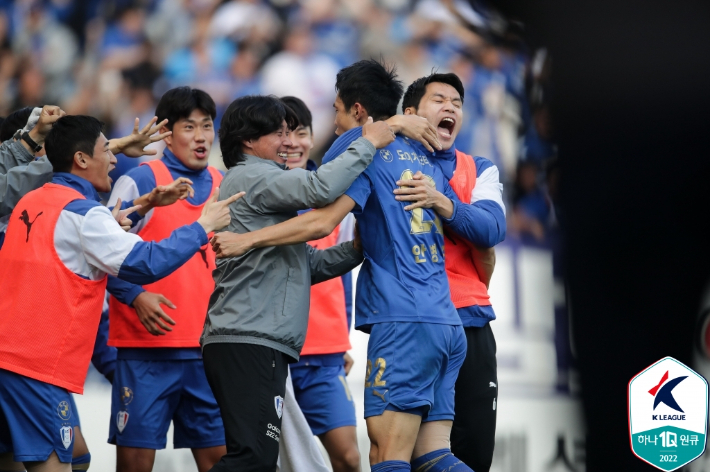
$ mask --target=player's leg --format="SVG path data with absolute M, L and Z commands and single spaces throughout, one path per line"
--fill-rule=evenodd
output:
M 152 471 L 153 466 L 155 459 L 156 450 L 154 449 L 124 446 L 117 446 L 116 451 L 117 455 L 116 470 L 118 472 L 128 472 L 132 471 L 141 472 L 148 472 Z
M 283 412 L 283 401 L 288 370 L 288 356 L 276 350 L 264 346 L 239 343 L 214 343 L 205 345 L 203 351 L 205 373 L 220 409 L 225 431 L 227 454 L 211 469 L 213 472 L 238 470 L 244 472 L 274 470 L 277 462 L 281 435 L 281 419 Z
M 88 447 L 81 431 L 81 426 L 79 414 L 74 400 L 74 396 L 70 394 L 70 406 L 73 412 L 71 423 L 74 433 L 74 439 L 71 467 L 72 471 L 84 471 L 89 469 L 91 457 Z
M 118 358 L 112 386 L 112 398 L 111 417 L 108 442 L 116 445 L 116 472 L 150 472 L 153 467 L 156 450 L 165 448 L 170 421 L 179 401 L 182 370 L 180 361 L 123 359 Z
M 386 410 L 379 415 L 367 417 L 366 421 L 369 438 L 371 442 L 371 447 L 369 457 L 370 463 L 374 470 L 374 466 L 382 463 L 395 462 L 402 462 L 399 467 L 391 470 L 410 470 L 409 464 L 412 454 L 421 422 L 421 416 L 416 414 Z
M 440 376 L 441 364 L 448 351 L 448 347 L 439 332 L 431 333 L 431 325 L 420 323 L 387 322 L 373 325 L 368 344 L 368 355 L 364 397 L 366 422 L 371 443 L 370 462 L 373 470 L 410 470 L 410 461 L 423 415 L 427 413 L 433 403 L 435 383 Z
M 65 389 L 0 369 L 0 452 L 3 456 L 4 466 L 17 468 L 17 463 L 21 463 L 29 470 L 71 472 L 71 460 L 74 443 L 74 436 L 71 422 L 75 412 L 72 408 L 71 394 Z
M 432 407 L 424 419 L 417 438 L 412 457 L 412 470 L 416 472 L 473 472 L 468 466 L 453 454 L 450 449 L 450 437 L 454 414 L 455 384 L 466 355 L 466 340 L 463 328 L 459 326 L 430 325 L 432 340 L 443 340 L 447 345 L 447 351 L 441 363 L 440 374 L 435 383 L 435 395 Z
M 56 452 L 52 452 L 47 460 L 39 462 L 33 461 L 28 461 L 23 463 L 27 471 L 28 472 L 71 472 L 71 463 L 66 463 L 61 461 Z
M 227 452 L 225 445 L 206 448 L 192 448 L 192 452 L 199 472 L 208 472 Z
M 174 448 L 191 448 L 199 472 L 205 472 L 212 468 L 226 453 L 225 434 L 219 408 L 205 375 L 203 361 L 199 359 L 180 361 L 183 367 L 182 382 L 182 390 L 179 403 L 173 415 L 174 433 Z
M 358 472 L 360 469 L 360 455 L 357 443 L 357 431 L 356 426 L 343 426 L 328 431 L 318 436 L 329 455 L 334 472 Z
M 329 456 L 334 472 L 355 472 L 360 470 L 360 455 L 357 444 L 355 407 L 342 364 L 342 355 L 338 354 L 341 365 L 301 365 L 290 370 L 296 399 L 314 435 L 319 437 Z
M 492 463 L 495 441 L 498 382 L 497 378 L 496 345 L 490 323 L 480 328 L 465 328 L 468 348 L 466 358 L 456 381 L 455 406 L 456 413 L 451 434 L 451 449 L 455 455 L 477 472 L 488 472 Z

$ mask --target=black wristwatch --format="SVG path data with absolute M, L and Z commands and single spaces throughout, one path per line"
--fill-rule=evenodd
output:
M 38 144 L 30 137 L 28 132 L 24 132 L 21 136 L 21 139 L 25 141 L 33 151 L 35 153 L 39 152 L 42 148 L 43 146 Z

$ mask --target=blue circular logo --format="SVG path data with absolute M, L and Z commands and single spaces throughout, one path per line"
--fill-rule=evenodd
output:
M 59 416 L 62 420 L 67 420 L 71 418 L 72 414 L 70 404 L 66 401 L 62 401 L 58 404 L 57 411 L 57 412 Z
M 134 397 L 134 395 L 131 389 L 127 387 L 122 387 L 121 392 L 121 399 L 125 406 L 131 403 Z
M 389 150 L 385 149 L 381 149 L 380 151 L 380 155 L 385 162 L 392 162 L 393 158 L 393 156 L 391 152 Z

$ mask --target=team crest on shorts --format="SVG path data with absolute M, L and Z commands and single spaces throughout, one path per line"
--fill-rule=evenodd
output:
M 278 417 L 281 419 L 283 412 L 283 402 L 284 402 L 283 398 L 279 395 L 274 397 L 275 409 Z
M 393 156 L 391 152 L 389 150 L 385 149 L 381 149 L 380 151 L 380 155 L 385 162 L 392 162 L 393 158 Z
M 66 421 L 70 419 L 72 415 L 70 404 L 66 401 L 61 401 L 58 405 L 57 409 L 57 413 L 61 419 Z
M 679 469 L 702 455 L 705 449 L 708 417 L 708 385 L 706 380 L 694 371 L 672 357 L 666 357 L 653 364 L 634 377 L 630 382 L 628 388 L 629 431 L 632 451 L 639 458 L 660 470 L 671 471 Z
M 73 437 L 73 428 L 70 426 L 64 426 L 60 428 L 60 437 L 63 445 L 67 450 L 72 443 Z
M 127 411 L 119 411 L 116 418 L 117 423 L 117 427 L 119 431 L 119 433 L 122 433 L 125 428 L 129 418 L 129 415 Z
M 134 397 L 134 395 L 131 389 L 127 387 L 122 387 L 121 392 L 121 399 L 125 406 L 131 403 Z

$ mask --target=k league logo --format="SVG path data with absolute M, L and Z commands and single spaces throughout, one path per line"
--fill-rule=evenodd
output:
M 708 384 L 704 378 L 672 357 L 666 357 L 645 369 L 629 382 L 628 393 L 629 428 L 632 452 L 642 460 L 661 470 L 668 471 L 677 470 L 702 455 L 705 449 L 708 415 Z

